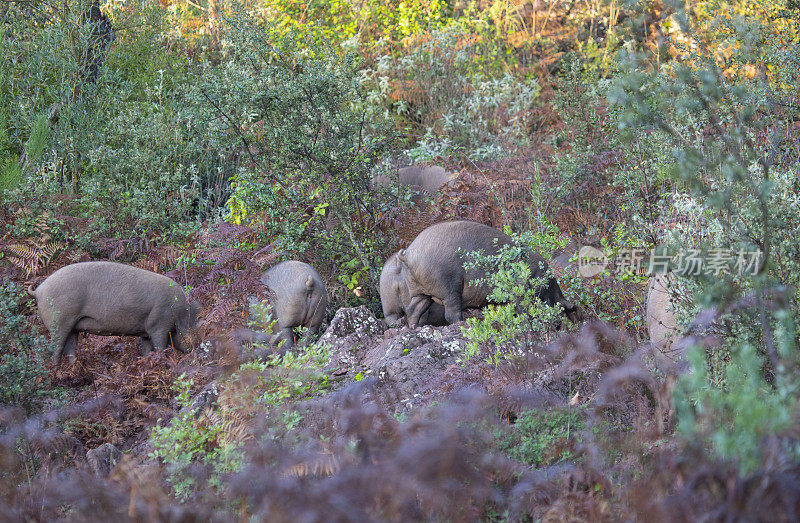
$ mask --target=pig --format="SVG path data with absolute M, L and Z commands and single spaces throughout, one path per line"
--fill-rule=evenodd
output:
M 325 286 L 319 274 L 312 266 L 300 261 L 284 261 L 271 268 L 262 275 L 261 280 L 270 291 L 273 308 L 277 316 L 278 332 L 271 341 L 276 344 L 284 340 L 283 348 L 287 349 L 293 347 L 293 328 L 299 326 L 305 326 L 312 332 L 318 332 L 325 317 L 328 303 L 328 298 Z
M 65 266 L 52 274 L 34 290 L 27 291 L 36 298 L 39 315 L 58 345 L 52 359 L 57 363 L 63 355 L 74 362 L 78 332 L 85 332 L 100 335 L 132 335 L 141 337 L 140 350 L 144 356 L 155 348 L 164 349 L 169 345 L 182 351 L 182 339 L 196 323 L 199 305 L 196 301 L 189 303 L 181 285 L 165 276 L 132 266 L 107 261 L 90 261 Z
M 578 251 L 578 245 L 574 240 L 570 239 L 566 246 L 552 259 L 550 265 L 563 271 L 567 269 L 571 266 L 570 260 Z
M 430 194 L 437 192 L 443 186 L 450 182 L 455 176 L 451 173 L 447 173 L 443 167 L 437 166 L 425 166 L 421 167 L 415 166 L 408 166 L 398 170 L 399 181 L 402 185 L 415 186 Z
M 385 320 L 391 327 L 397 325 L 406 314 L 406 310 L 409 306 L 411 300 L 407 283 L 403 277 L 402 268 L 395 253 L 390 256 L 384 265 L 380 277 L 380 297 Z M 442 326 L 447 324 L 444 314 L 444 308 L 440 303 L 436 303 L 430 300 L 417 300 L 414 308 L 423 307 L 427 309 L 424 313 L 420 313 L 418 324 L 422 326 L 427 325 Z M 411 315 L 416 317 L 415 310 L 411 310 Z
M 487 305 L 490 289 L 486 283 L 478 284 L 475 280 L 486 277 L 482 270 L 466 271 L 463 266 L 466 252 L 481 250 L 486 254 L 497 254 L 502 246 L 513 242 L 509 236 L 486 225 L 468 221 L 450 221 L 432 225 L 421 232 L 408 248 L 399 252 L 397 258 L 401 267 L 402 278 L 407 282 L 409 293 L 409 304 L 406 309 L 409 325 L 413 328 L 418 325 L 422 315 L 427 312 L 426 306 L 433 302 L 441 303 L 445 310 L 445 321 L 449 324 L 462 320 L 462 311 L 467 308 L 479 308 Z M 554 277 L 547 277 L 547 285 L 538 292 L 538 297 L 549 305 L 561 304 L 569 320 L 579 321 L 579 309 L 565 299 Z M 546 262 L 538 253 L 530 252 L 528 258 L 533 277 L 546 277 L 548 267 Z
M 674 308 L 670 295 L 669 288 L 670 276 L 662 274 L 657 274 L 648 281 L 646 304 L 646 316 L 648 332 L 656 361 L 657 367 L 664 367 L 684 357 L 682 351 L 673 349 L 673 342 L 682 335 L 682 330 L 678 327 L 674 312 Z
M 429 194 L 434 194 L 443 186 L 451 182 L 456 176 L 452 173 L 446 172 L 444 168 L 439 166 L 419 166 L 414 165 L 398 169 L 398 184 L 406 186 L 415 187 Z M 391 183 L 390 176 L 384 175 L 373 178 L 373 185 L 388 187 Z

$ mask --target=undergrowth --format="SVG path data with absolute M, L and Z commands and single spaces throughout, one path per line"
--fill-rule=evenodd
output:
M 0 375 L 0 405 L 11 406 L 24 409 L 28 413 L 55 406 L 69 398 L 69 391 L 53 385 L 48 372 L 48 359 L 53 350 L 47 338 L 38 334 L 30 319 L 24 312 L 25 306 L 32 301 L 22 288 L 12 281 L 3 280 L 0 290 Z
M 514 459 L 527 464 L 534 468 L 547 467 L 562 461 L 574 459 L 577 455 L 577 449 L 582 440 L 579 435 L 585 426 L 581 409 L 545 410 L 533 409 L 520 412 L 506 434 L 499 437 L 498 442 L 500 449 Z
M 715 4 L 521 3 L 367 2 L 276 2 L 226 20 L 228 2 L 95 2 L 109 16 L 117 38 L 107 54 L 84 13 L 88 2 L 0 2 L 0 247 L 0 519 L 13 521 L 94 520 L 543 520 L 796 520 L 800 510 L 797 391 L 798 254 L 797 11 L 793 6 L 726 4 L 726 16 L 714 15 Z M 498 304 L 469 322 L 470 357 L 446 368 L 430 384 L 432 394 L 406 409 L 392 383 L 357 374 L 350 385 L 326 367 L 333 349 L 317 345 L 281 355 L 243 349 L 228 334 L 248 321 L 247 298 L 264 293 L 259 274 L 281 258 L 311 261 L 330 285 L 332 307 L 379 303 L 374 284 L 383 259 L 432 223 L 456 217 L 528 232 L 526 245 L 547 257 L 570 239 L 620 256 L 627 249 L 761 249 L 767 262 L 750 275 L 704 275 L 676 280 L 689 374 L 650 370 L 643 340 L 643 275 L 617 273 L 614 264 L 594 279 L 580 278 L 573 265 L 556 272 L 563 290 L 595 319 L 547 344 L 541 339 L 556 311 L 541 309 L 527 269 L 511 251 L 501 253 L 489 275 Z M 163 351 L 139 358 L 135 340 L 82 335 L 76 365 L 47 367 L 48 344 L 23 289 L 68 263 L 107 258 L 170 275 L 205 307 L 190 354 Z M 433 196 L 375 187 L 374 179 L 411 160 L 443 162 L 455 179 Z M 109 442 L 126 451 L 109 476 L 94 472 L 87 452 Z M 99 74 L 86 81 L 90 55 Z

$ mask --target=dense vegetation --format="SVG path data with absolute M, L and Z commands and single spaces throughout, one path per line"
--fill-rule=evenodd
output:
M 0 474 L 0 513 L 5 520 L 31 520 L 353 520 L 796 519 L 800 489 L 798 306 L 800 275 L 800 143 L 797 131 L 800 88 L 799 10 L 794 2 L 675 2 L 455 0 L 160 0 L 0 0 Z M 461 324 L 456 358 L 411 405 L 377 376 L 331 371 L 334 349 L 322 341 L 283 355 L 236 340 L 240 327 L 264 328 L 274 318 L 249 297 L 264 298 L 259 273 L 281 259 L 302 259 L 320 271 L 330 294 L 329 321 L 340 308 L 362 306 L 381 317 L 378 277 L 385 259 L 432 223 L 458 218 L 490 224 L 550 259 L 571 243 L 602 248 L 614 262 L 594 278 L 581 277 L 573 266 L 555 271 L 564 293 L 582 308 L 586 321 L 555 330 L 557 312 L 535 299 L 536 283 L 514 249 L 472 261 L 489 267 L 495 304 Z M 53 348 L 26 289 L 67 264 L 92 259 L 125 262 L 173 277 L 204 307 L 191 352 L 160 351 L 140 358 L 134 339 L 82 336 L 75 365 L 50 363 Z M 672 259 L 677 320 L 685 334 L 686 366 L 656 367 L 648 349 L 644 305 L 647 273 L 625 270 L 625 255 L 657 249 Z M 397 168 L 415 163 L 440 164 L 456 176 L 434 195 L 396 183 Z M 124 451 L 112 475 L 94 474 L 87 451 L 109 442 Z M 692 271 L 697 258 L 717 259 L 716 269 Z M 763 259 L 742 271 L 756 251 Z

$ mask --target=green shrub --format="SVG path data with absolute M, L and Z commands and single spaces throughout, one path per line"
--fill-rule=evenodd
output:
M 77 197 L 69 212 L 89 217 L 91 234 L 122 237 L 139 236 L 170 230 L 196 217 L 214 217 L 227 198 L 228 180 L 236 160 L 207 140 L 206 123 L 187 98 L 187 84 L 196 80 L 188 75 L 186 57 L 162 45 L 164 35 L 170 28 L 164 25 L 165 8 L 145 1 L 133 8 L 109 10 L 116 28 L 116 40 L 94 84 L 80 84 L 79 61 L 89 37 L 89 29 L 80 20 L 81 9 L 69 2 L 44 8 L 51 21 L 39 24 L 36 17 L 5 17 L 2 28 L 21 37 L 1 40 L 4 57 L 0 82 L 0 99 L 9 101 L 5 129 L 13 153 L 18 156 L 26 152 L 26 167 L 20 187 L 6 196 L 21 205 L 30 205 L 32 195 L 44 206 L 52 194 L 71 193 Z
M 468 318 L 462 330 L 468 341 L 464 349 L 465 360 L 480 354 L 485 354 L 490 362 L 496 364 L 509 355 L 532 348 L 534 341 L 533 334 L 549 329 L 560 318 L 560 306 L 550 307 L 537 297 L 537 293 L 547 285 L 546 278 L 532 278 L 532 269 L 527 262 L 527 252 L 536 251 L 543 241 L 531 232 L 510 235 L 513 242 L 500 248 L 498 254 L 470 253 L 464 265 L 467 270 L 483 270 L 487 278 L 476 280 L 477 284 L 486 284 L 491 290 L 488 298 L 492 303 L 483 309 L 483 318 Z
M 228 220 L 238 223 L 259 220 L 271 238 L 277 238 L 276 247 L 289 254 L 304 254 L 319 261 L 321 271 L 346 276 L 347 285 L 360 289 L 361 297 L 352 291 L 345 300 L 356 302 L 372 298 L 387 241 L 378 228 L 379 213 L 388 206 L 386 192 L 369 190 L 374 167 L 383 157 L 394 137 L 386 119 L 368 115 L 364 106 L 365 94 L 357 82 L 359 62 L 353 54 L 342 55 L 330 46 L 305 39 L 286 36 L 272 26 L 260 27 L 252 18 L 240 18 L 229 27 L 230 44 L 228 60 L 206 72 L 206 82 L 198 86 L 193 96 L 215 122 L 208 132 L 216 139 L 232 148 L 244 151 L 244 161 L 231 180 L 233 189 L 228 204 Z
M 331 386 L 327 375 L 322 370 L 330 358 L 330 347 L 312 344 L 302 350 L 268 357 L 264 360 L 244 363 L 234 372 L 219 383 L 220 398 L 210 414 L 202 416 L 191 408 L 194 381 L 183 375 L 174 385 L 179 413 L 166 425 L 159 424 L 151 430 L 150 439 L 154 449 L 150 456 L 159 459 L 166 465 L 168 479 L 176 495 L 186 501 L 196 492 L 198 485 L 191 471 L 193 466 L 201 465 L 210 472 L 210 485 L 216 489 L 225 489 L 225 475 L 239 470 L 243 465 L 243 441 L 253 435 L 260 440 L 273 439 L 290 444 L 298 444 L 296 429 L 303 419 L 302 413 L 292 406 L 297 402 L 327 392 Z M 254 421 L 266 419 L 269 423 L 259 426 L 263 433 L 253 434 Z
M 441 157 L 445 158 L 462 153 L 473 159 L 491 159 L 511 153 L 516 147 L 526 145 L 529 127 L 532 123 L 531 111 L 541 89 L 534 78 L 521 79 L 508 73 L 499 74 L 489 65 L 480 63 L 485 48 L 469 29 L 450 26 L 415 40 L 397 57 L 387 54 L 378 58 L 375 66 L 363 70 L 363 82 L 374 111 L 383 108 L 408 128 L 414 138 L 407 152 L 411 158 L 418 161 Z
M 568 409 L 548 411 L 540 409 L 530 409 L 521 412 L 512 426 L 498 438 L 498 448 L 510 457 L 536 468 L 549 466 L 560 461 L 572 459 L 576 456 L 574 449 L 576 442 L 581 442 L 577 434 L 585 428 L 582 412 L 577 409 Z
M 242 370 L 251 369 L 260 370 L 263 374 L 264 379 L 258 389 L 260 393 L 259 402 L 268 407 L 282 406 L 288 401 L 292 402 L 313 397 L 318 394 L 326 392 L 330 386 L 328 375 L 321 371 L 330 358 L 330 347 L 314 343 L 300 351 L 292 351 L 280 356 L 271 356 L 263 363 L 245 364 Z
M 15 156 L 8 156 L 4 158 L 0 158 L 0 195 L 6 191 L 14 188 L 19 184 L 22 179 L 22 172 L 19 166 L 19 159 Z
M 0 361 L 0 404 L 23 408 L 29 413 L 51 404 L 53 399 L 64 398 L 64 390 L 51 387 L 47 365 L 48 357 L 52 352 L 46 338 L 37 335 L 29 318 L 23 314 L 21 304 L 27 295 L 18 285 L 11 281 L 3 281 L 0 287 Z M 28 301 L 33 303 L 29 296 Z
M 393 40 L 398 40 L 404 37 L 423 33 L 429 29 L 438 27 L 447 23 L 452 10 L 449 4 L 441 0 L 389 0 L 369 0 L 356 4 L 343 0 L 313 0 L 301 2 L 288 2 L 277 0 L 266 0 L 263 8 L 258 14 L 285 34 L 308 34 L 318 41 L 341 42 L 354 37 L 364 39 L 370 42 L 382 37 Z
M 650 133 L 667 144 L 671 157 L 664 169 L 683 191 L 673 196 L 675 225 L 668 235 L 672 248 L 697 249 L 763 250 L 765 264 L 757 274 L 705 274 L 676 283 L 694 295 L 694 304 L 677 312 L 689 318 L 700 308 L 740 305 L 718 318 L 713 328 L 721 343 L 717 347 L 689 351 L 692 372 L 681 379 L 676 395 L 679 430 L 690 440 L 708 445 L 721 457 L 738 463 L 741 473 L 753 472 L 763 464 L 763 447 L 796 427 L 798 378 L 797 333 L 797 228 L 800 224 L 797 193 L 796 148 L 781 145 L 795 134 L 782 111 L 787 99 L 795 99 L 798 74 L 796 67 L 779 57 L 796 56 L 800 48 L 795 44 L 788 46 L 757 21 L 736 20 L 727 36 L 737 43 L 729 62 L 739 69 L 769 70 L 769 74 L 750 76 L 721 71 L 708 39 L 699 39 L 690 23 L 690 12 L 673 5 L 680 32 L 694 47 L 685 59 L 664 68 L 654 67 L 643 56 L 627 53 L 620 57 L 624 70 L 607 93 L 617 112 L 617 124 L 629 138 L 640 132 Z M 797 460 L 797 450 L 779 448 L 790 460 Z
M 3 194 L 7 191 L 17 186 L 22 179 L 22 171 L 19 165 L 19 157 L 15 152 L 6 128 L 7 124 L 6 110 L 0 107 L 0 201 L 2 201 Z
M 197 413 L 192 410 L 192 389 L 194 382 L 183 374 L 172 387 L 178 394 L 176 398 L 180 410 L 167 426 L 159 424 L 151 429 L 150 440 L 154 449 L 150 456 L 155 459 L 160 459 L 166 466 L 168 479 L 177 497 L 182 500 L 188 500 L 197 484 L 190 472 L 191 467 L 198 463 L 209 467 L 212 472 L 210 482 L 211 486 L 221 487 L 220 475 L 236 471 L 242 466 L 240 446 L 241 442 L 234 442 L 224 439 L 223 425 L 214 423 L 198 423 L 196 419 Z

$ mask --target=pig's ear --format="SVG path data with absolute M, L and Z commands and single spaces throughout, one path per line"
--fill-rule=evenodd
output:
M 403 263 L 407 263 L 406 254 L 406 249 L 400 249 L 402 250 L 398 251 L 397 256 L 398 260 Z

